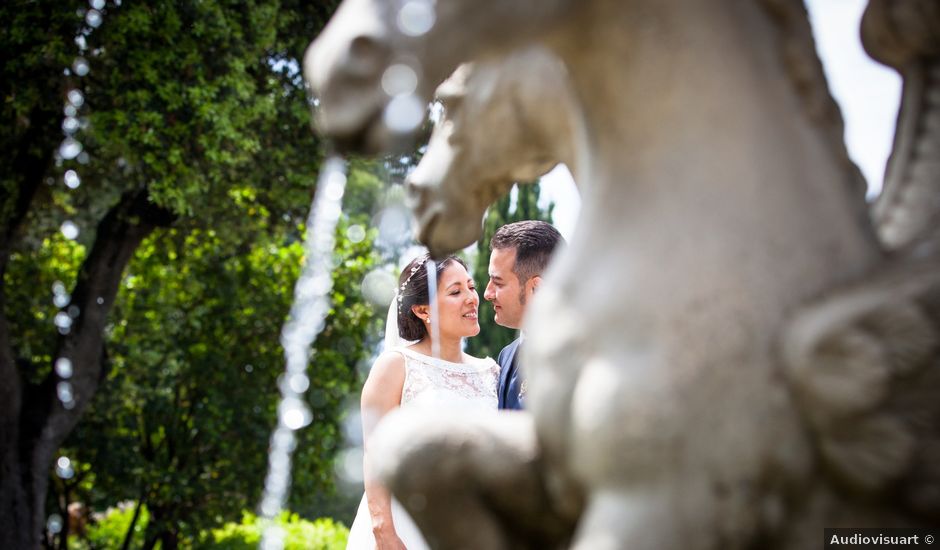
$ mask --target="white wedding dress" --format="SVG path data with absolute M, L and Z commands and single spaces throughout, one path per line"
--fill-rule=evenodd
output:
M 405 376 L 400 407 L 422 407 L 430 410 L 436 415 L 446 415 L 448 411 L 475 411 L 496 413 L 497 407 L 497 387 L 500 368 L 492 358 L 477 359 L 466 363 L 454 363 L 424 355 L 404 347 L 396 347 L 390 350 L 401 354 L 405 361 Z M 349 534 L 346 550 L 374 550 L 376 546 L 366 500 L 364 494 Z M 419 530 L 402 506 L 393 499 L 392 504 L 392 517 L 397 534 L 408 550 L 422 550 L 428 548 Z

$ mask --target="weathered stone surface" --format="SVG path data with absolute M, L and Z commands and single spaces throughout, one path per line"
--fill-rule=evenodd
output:
M 462 62 L 479 60 L 454 78 L 463 100 L 435 132 L 448 138 L 411 180 L 422 240 L 440 254 L 473 241 L 485 203 L 508 188 L 515 158 L 525 174 L 563 160 L 572 165 L 583 199 L 578 229 L 550 270 L 526 321 L 530 417 L 508 415 L 450 423 L 400 414 L 385 425 L 386 477 L 432 542 L 441 548 L 802 548 L 817 546 L 823 527 L 923 525 L 940 522 L 940 361 L 940 255 L 935 212 L 940 183 L 929 175 L 940 145 L 925 114 L 938 90 L 922 76 L 936 71 L 935 26 L 897 14 L 906 9 L 934 18 L 932 0 L 874 1 L 864 24 L 884 60 L 922 68 L 905 75 L 905 105 L 913 129 L 895 168 L 911 180 L 898 193 L 919 200 L 891 200 L 872 221 L 859 173 L 844 151 L 841 116 L 827 89 L 802 2 L 795 0 L 708 3 L 643 0 L 437 0 L 435 25 L 417 37 L 397 31 L 398 2 L 348 0 L 308 53 L 304 71 L 321 101 L 320 128 L 348 147 L 373 150 L 394 146 L 394 133 L 382 128 L 380 115 L 390 98 L 379 89 L 385 67 L 405 60 L 422 76 L 416 92 L 423 99 Z M 510 65 L 523 48 L 537 44 L 556 56 L 564 69 L 557 99 L 540 103 L 538 90 L 500 86 L 507 81 L 540 79 L 522 71 L 473 79 L 483 62 Z M 529 119 L 544 122 L 558 139 L 542 144 L 545 128 L 523 129 Z M 502 124 L 486 115 L 526 104 Z M 487 148 L 494 143 L 493 159 L 472 155 Z M 489 162 L 500 169 L 479 180 Z

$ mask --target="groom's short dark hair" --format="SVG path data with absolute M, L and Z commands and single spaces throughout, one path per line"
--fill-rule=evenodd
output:
M 547 222 L 535 220 L 524 220 L 504 225 L 499 228 L 490 241 L 490 250 L 515 248 L 516 252 L 515 264 L 513 270 L 519 280 L 520 284 L 524 285 L 531 277 L 540 276 L 546 268 L 556 247 L 565 241 L 557 229 Z

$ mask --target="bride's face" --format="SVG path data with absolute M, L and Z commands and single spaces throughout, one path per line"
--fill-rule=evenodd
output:
M 478 314 L 479 298 L 474 282 L 469 274 L 463 266 L 456 262 L 453 262 L 444 269 L 439 280 L 437 301 L 439 329 L 443 338 L 450 337 L 467 337 L 477 335 L 480 331 L 477 314 Z

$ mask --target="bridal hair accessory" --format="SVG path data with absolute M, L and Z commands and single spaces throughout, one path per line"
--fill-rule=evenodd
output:
M 426 252 L 421 260 L 412 267 L 409 274 L 405 280 L 400 286 L 397 293 L 398 312 L 401 313 L 401 307 L 405 289 L 413 276 L 419 269 L 423 268 L 430 256 L 430 254 Z

